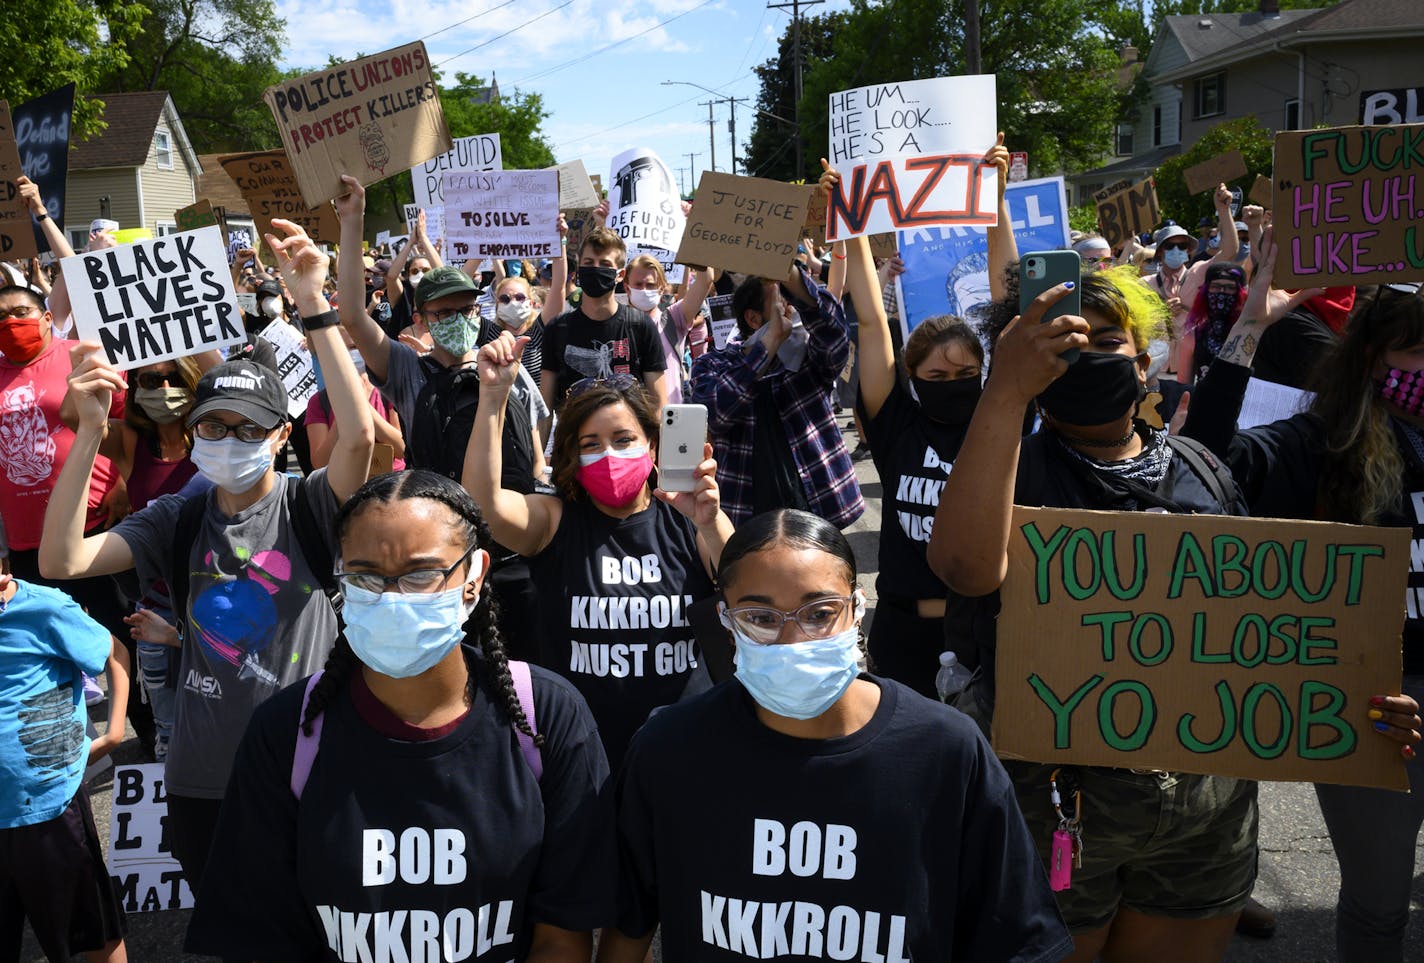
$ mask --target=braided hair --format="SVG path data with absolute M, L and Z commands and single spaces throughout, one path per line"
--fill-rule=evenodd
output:
M 354 519 L 372 504 L 387 504 L 415 499 L 425 499 L 443 504 L 457 519 L 463 543 L 486 550 L 494 541 L 476 503 L 459 484 L 440 474 L 422 469 L 380 475 L 368 481 L 347 500 L 336 516 L 337 536 L 343 541 Z M 483 685 L 492 701 L 501 706 L 505 715 L 519 731 L 531 737 L 536 746 L 543 747 L 545 738 L 532 730 L 519 701 L 498 627 L 498 608 L 490 582 L 486 577 L 475 610 L 465 627 L 467 639 L 473 633 L 483 656 L 483 670 L 468 656 L 467 700 L 473 702 L 476 685 Z M 325 665 L 323 675 L 312 690 L 302 722 L 303 731 L 311 735 L 313 721 L 326 709 L 334 693 L 338 692 L 360 663 L 343 634 L 339 635 Z

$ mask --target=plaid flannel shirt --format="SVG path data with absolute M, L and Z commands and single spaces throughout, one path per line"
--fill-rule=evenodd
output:
M 736 525 L 751 517 L 753 498 L 752 468 L 755 439 L 754 397 L 761 391 L 772 392 L 811 511 L 843 529 L 861 516 L 865 507 L 850 457 L 832 409 L 836 381 L 849 359 L 850 344 L 843 306 L 813 280 L 802 266 L 802 280 L 815 302 L 814 306 L 795 304 L 808 335 L 807 355 L 801 367 L 793 373 L 775 359 L 766 375 L 757 377 L 768 357 L 762 342 L 748 348 L 734 340 L 721 350 L 709 351 L 693 362 L 691 373 L 691 400 L 709 408 L 709 436 L 714 446 L 722 508 Z

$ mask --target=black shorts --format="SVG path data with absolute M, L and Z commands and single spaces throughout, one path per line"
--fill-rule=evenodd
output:
M 124 915 L 103 858 L 102 848 L 85 791 L 81 788 L 60 816 L 33 825 L 0 830 L 0 959 L 19 959 L 25 923 L 27 918 L 44 953 L 50 960 L 67 960 L 75 954 L 102 949 L 106 944 L 123 936 L 126 930 Z

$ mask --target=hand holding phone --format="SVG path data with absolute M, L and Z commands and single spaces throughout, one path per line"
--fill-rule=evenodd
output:
M 662 421 L 658 449 L 658 487 L 667 492 L 692 492 L 695 484 L 694 471 L 703 460 L 707 426 L 707 408 L 699 404 L 666 405 L 661 414 Z
M 1081 297 L 1078 285 L 1081 279 L 1081 258 L 1075 250 L 1025 253 L 1020 260 L 1019 299 L 1019 314 L 1024 314 L 1032 303 L 1044 292 L 1066 282 L 1072 282 L 1076 286 L 1044 313 L 1041 322 L 1046 322 L 1061 316 L 1081 316 Z M 1060 356 L 1071 364 L 1079 358 L 1080 350 L 1073 347 Z

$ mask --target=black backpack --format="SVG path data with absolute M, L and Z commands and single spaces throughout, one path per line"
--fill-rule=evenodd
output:
M 457 481 L 461 480 L 466 450 L 478 408 L 480 379 L 473 364 L 448 369 L 428 357 L 419 360 L 427 379 L 417 396 L 407 436 L 407 459 L 410 466 L 435 471 Z M 522 491 L 532 490 L 533 446 L 527 408 L 517 387 L 510 395 L 506 406 L 503 445 L 503 463 L 506 486 Z M 530 480 L 526 486 L 521 482 L 526 476 Z

